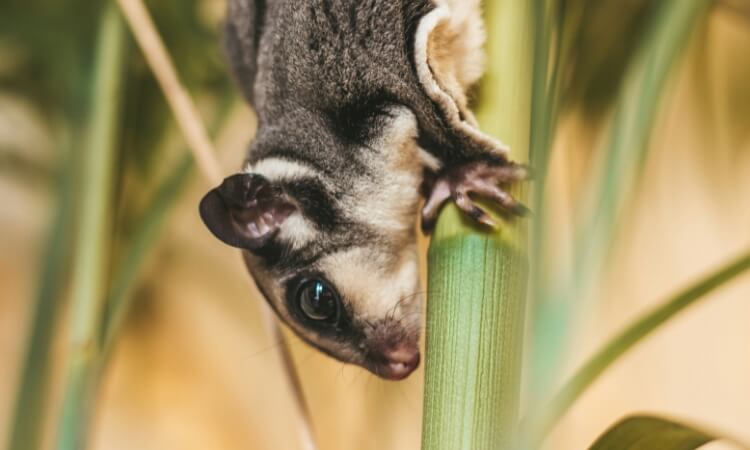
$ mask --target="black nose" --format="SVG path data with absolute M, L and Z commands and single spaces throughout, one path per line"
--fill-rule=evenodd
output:
M 383 378 L 391 380 L 400 380 L 405 378 L 413 372 L 418 367 L 420 360 L 420 354 L 417 346 L 400 345 L 383 352 L 383 361 L 379 366 L 375 372 Z

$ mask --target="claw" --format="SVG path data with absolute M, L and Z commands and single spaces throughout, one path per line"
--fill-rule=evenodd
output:
M 453 198 L 459 208 L 475 220 L 492 228 L 497 228 L 498 225 L 485 210 L 474 203 L 467 193 L 463 192 L 457 192 Z
M 515 199 L 505 190 L 499 186 L 510 184 L 528 179 L 530 170 L 525 166 L 510 162 L 502 163 L 474 162 L 450 169 L 435 179 L 428 190 L 426 203 L 422 211 L 422 231 L 429 232 L 434 225 L 440 210 L 447 201 L 452 198 L 458 207 L 468 215 L 478 222 L 493 228 L 498 226 L 497 222 L 482 208 L 477 205 L 471 195 L 487 199 L 514 216 L 527 216 L 530 212 L 526 207 Z

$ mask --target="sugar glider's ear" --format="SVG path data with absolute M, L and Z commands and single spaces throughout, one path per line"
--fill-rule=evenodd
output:
M 230 246 L 250 250 L 260 249 L 274 237 L 282 224 L 297 208 L 284 192 L 261 175 L 243 173 L 233 175 L 225 179 L 220 186 L 210 191 L 200 202 L 200 216 L 207 227 L 216 237 Z
M 509 151 L 505 145 L 481 132 L 473 115 L 468 106 L 467 92 L 480 78 L 484 70 L 484 52 L 485 30 L 481 15 L 481 0 L 433 0 L 437 7 L 422 17 L 417 27 L 414 42 L 414 60 L 419 80 L 428 95 L 440 108 L 454 133 L 459 134 L 467 144 L 471 143 L 497 153 L 505 154 Z

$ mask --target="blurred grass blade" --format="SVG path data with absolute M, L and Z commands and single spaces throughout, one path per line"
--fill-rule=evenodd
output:
M 708 0 L 668 0 L 660 4 L 655 19 L 627 77 L 617 105 L 604 163 L 593 191 L 597 193 L 592 216 L 580 233 L 578 241 L 578 253 L 581 257 L 576 283 L 591 279 L 605 257 L 613 237 L 619 212 L 627 195 L 631 192 L 635 181 L 648 153 L 650 138 L 670 74 L 694 30 L 699 18 L 704 16 L 712 2 Z
M 429 258 L 426 361 L 422 448 L 426 450 L 459 450 L 512 449 L 518 422 L 527 264 L 525 252 L 525 227 L 522 220 L 509 221 L 495 235 L 480 231 L 451 204 L 441 214 L 430 245 Z M 476 114 L 485 131 L 500 137 L 514 149 L 516 159 L 527 160 L 530 130 L 532 43 L 533 36 L 530 3 L 525 0 L 497 0 L 485 4 L 488 33 L 487 49 L 489 67 L 481 88 L 480 107 Z
M 531 102 L 531 121 L 529 143 L 529 156 L 530 164 L 533 168 L 535 181 L 532 190 L 532 198 L 531 207 L 534 212 L 532 219 L 532 233 L 530 249 L 531 275 L 533 280 L 541 272 L 543 247 L 544 227 L 546 220 L 546 213 L 543 204 L 551 142 L 552 131 L 551 116 L 552 105 L 549 72 L 551 44 L 553 30 L 551 13 L 552 7 L 548 0 L 533 0 L 532 13 L 535 37 L 533 47 L 533 54 Z M 533 283 L 532 288 L 532 295 L 536 296 L 537 283 Z M 553 71 L 558 72 L 557 66 L 553 60 Z
M 31 333 L 19 381 L 20 385 L 15 403 L 7 447 L 8 450 L 37 450 L 40 446 L 44 428 L 50 389 L 51 361 L 51 346 L 56 327 L 58 315 L 64 303 L 62 294 L 65 290 L 68 258 L 73 226 L 75 220 L 71 203 L 74 167 L 71 160 L 67 158 L 57 184 L 57 209 L 53 223 L 49 231 L 46 248 L 41 261 L 42 266 L 38 292 L 34 307 L 33 318 L 30 328 Z
M 626 198 L 632 191 L 640 169 L 648 151 L 648 144 L 667 82 L 674 66 L 693 30 L 696 23 L 712 3 L 708 0 L 666 0 L 659 3 L 644 40 L 628 70 L 625 82 L 620 93 L 602 166 L 594 186 L 590 191 L 595 198 L 592 207 L 577 234 L 572 272 L 561 285 L 540 288 L 536 315 L 533 326 L 533 348 L 531 356 L 530 391 L 541 399 L 549 392 L 552 377 L 557 373 L 565 346 L 565 336 L 573 306 L 580 308 L 582 298 L 586 298 L 594 280 L 598 279 L 616 230 L 617 221 Z
M 108 266 L 107 259 L 110 224 L 112 213 L 112 193 L 114 181 L 115 139 L 117 132 L 125 46 L 124 27 L 114 4 L 109 3 L 104 7 L 97 43 L 92 90 L 90 96 L 89 125 L 84 146 L 81 198 L 81 219 L 73 262 L 73 280 L 71 300 L 71 318 L 68 367 L 66 372 L 64 401 L 57 445 L 58 450 L 81 450 L 86 448 L 86 427 L 92 405 L 90 394 L 90 380 L 94 374 L 96 358 L 99 350 L 98 337 Z
M 158 237 L 160 231 L 174 204 L 179 197 L 194 167 L 194 161 L 192 155 L 188 153 L 183 156 L 158 190 L 139 223 L 133 238 L 129 243 L 124 259 L 117 269 L 113 277 L 112 288 L 106 302 L 107 311 L 101 327 L 102 354 L 106 355 L 110 352 L 129 309 L 132 289 L 135 284 L 146 255 Z
M 107 297 L 105 317 L 103 321 L 101 333 L 103 359 L 102 364 L 106 364 L 107 356 L 111 350 L 127 315 L 132 300 L 131 295 L 146 256 L 153 247 L 172 208 L 182 193 L 195 167 L 195 160 L 192 154 L 188 152 L 183 155 L 162 182 L 139 220 L 137 227 L 128 243 L 125 255 L 114 271 L 111 288 Z M 217 129 L 223 125 L 235 102 L 231 100 L 222 103 L 217 113 L 212 128 Z
M 609 342 L 586 363 L 564 386 L 554 398 L 550 405 L 544 409 L 544 416 L 535 424 L 529 424 L 527 430 L 541 440 L 584 391 L 614 362 L 660 326 L 697 301 L 706 298 L 708 294 L 736 278 L 750 269 L 750 251 L 702 279 L 640 318 Z
M 560 76 L 562 29 L 562 20 L 556 34 L 552 17 L 564 7 L 560 2 L 545 0 L 534 0 L 532 9 L 534 32 L 534 55 L 532 77 L 532 102 L 530 136 L 530 164 L 534 173 L 531 207 L 534 212 L 531 222 L 531 235 L 529 248 L 530 276 L 532 281 L 530 285 L 530 296 L 532 309 L 541 295 L 543 282 L 545 278 L 543 272 L 546 243 L 546 234 L 547 212 L 544 204 L 548 169 L 557 117 L 557 98 Z M 557 45 L 552 52 L 553 38 Z
M 179 79 L 173 62 L 157 30 L 149 13 L 142 0 L 116 0 L 122 11 L 145 58 L 163 92 L 174 117 L 184 136 L 188 145 L 194 156 L 203 176 L 213 185 L 219 184 L 222 179 L 220 166 L 216 158 L 216 153 L 197 108 L 187 90 Z
M 546 0 L 533 0 L 532 12 L 535 35 L 533 51 L 532 89 L 530 143 L 529 158 L 535 172 L 535 191 L 543 191 L 543 185 L 547 168 L 552 132 L 552 115 L 555 93 L 553 80 L 559 72 L 559 48 L 555 49 L 553 56 L 551 54 L 553 42 L 559 42 L 560 38 L 554 37 L 553 14 L 556 8 L 560 7 L 557 3 Z
M 718 437 L 692 427 L 657 417 L 647 416 L 634 416 L 626 418 L 612 426 L 589 448 L 593 450 L 694 450 L 710 442 L 718 439 Z
M 533 197 L 531 203 L 533 212 L 530 252 L 532 283 L 532 299 L 540 298 L 542 279 L 541 275 L 544 262 L 547 216 L 545 202 L 548 170 L 561 107 L 561 86 L 563 78 L 562 73 L 569 61 L 576 29 L 579 24 L 583 6 L 580 2 L 570 6 L 567 1 L 534 0 L 533 9 L 535 32 L 532 101 L 532 115 L 530 145 L 530 164 L 534 172 Z

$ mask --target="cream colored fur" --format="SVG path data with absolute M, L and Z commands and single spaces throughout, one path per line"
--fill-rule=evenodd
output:
M 509 149 L 501 142 L 481 132 L 468 106 L 467 90 L 477 82 L 483 71 L 483 46 L 485 35 L 479 0 L 435 0 L 438 7 L 426 15 L 421 21 L 416 32 L 415 45 L 415 60 L 420 81 L 428 94 L 440 107 L 452 126 L 464 133 L 467 137 L 500 154 L 507 155 Z

